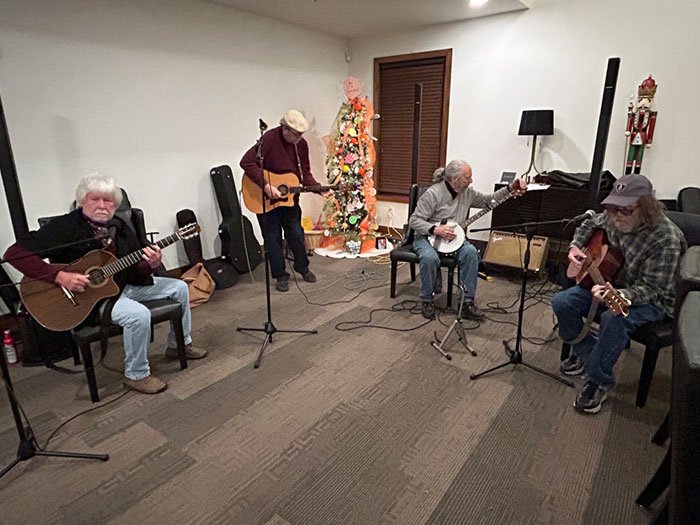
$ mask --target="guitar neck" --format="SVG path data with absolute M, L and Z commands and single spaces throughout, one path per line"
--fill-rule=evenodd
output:
M 298 186 L 294 187 L 289 187 L 289 193 L 300 193 L 309 192 L 324 191 L 329 190 L 335 188 L 334 186 Z
M 509 199 L 514 195 L 509 192 L 504 195 L 493 199 L 489 206 L 480 210 L 480 211 L 470 217 L 461 225 L 462 229 L 466 231 L 466 228 L 471 224 L 479 219 Z
M 110 277 L 123 270 L 131 266 L 141 260 L 144 253 L 143 249 L 140 249 L 116 260 L 104 266 L 102 270 L 106 277 Z M 181 236 L 177 232 L 154 243 L 154 244 L 160 248 L 164 248 L 180 240 Z

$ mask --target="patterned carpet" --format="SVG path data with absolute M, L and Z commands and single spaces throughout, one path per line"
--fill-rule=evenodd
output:
M 453 334 L 447 344 L 454 358 L 446 361 L 429 344 L 434 332 L 441 338 L 455 316 L 448 312 L 425 327 L 419 312 L 402 309 L 400 302 L 417 296 L 417 284 L 400 284 L 397 299 L 389 299 L 389 267 L 364 260 L 334 260 L 316 256 L 311 260 L 319 282 L 293 284 L 287 294 L 272 291 L 273 319 L 277 329 L 319 329 L 316 335 L 275 333 L 258 370 L 252 369 L 263 335 L 238 332 L 237 326 L 261 327 L 265 319 L 264 274 L 261 267 L 230 289 L 216 292 L 210 302 L 194 310 L 195 341 L 211 353 L 185 371 L 162 357 L 166 331 L 159 327 L 151 356 L 152 370 L 170 382 L 167 392 L 154 396 L 131 394 L 69 422 L 51 442 L 48 449 L 110 453 L 108 463 L 43 457 L 24 462 L 0 480 L 0 523 L 111 523 L 292 524 L 467 524 L 471 523 L 636 524 L 649 519 L 633 502 L 666 452 L 648 441 L 668 409 L 670 352 L 662 352 L 647 407 L 640 411 L 633 406 L 643 350 L 634 344 L 617 366 L 619 385 L 597 416 L 584 417 L 573 410 L 574 390 L 525 367 L 511 365 L 473 382 L 468 375 L 507 359 L 501 341 L 515 335 L 514 325 L 516 314 L 493 314 L 479 326 L 465 321 L 469 343 L 479 352 L 475 358 L 464 350 Z M 91 406 L 83 375 L 66 376 L 43 368 L 13 368 L 16 391 L 42 445 L 59 423 Z M 539 294 L 528 300 L 524 327 L 526 337 L 547 339 L 553 327 L 547 297 Z M 478 302 L 482 308 L 496 302 L 512 311 L 519 285 L 501 276 L 491 283 L 480 281 Z M 524 361 L 556 373 L 560 346 L 554 341 L 541 345 L 524 342 Z M 0 400 L 0 462 L 4 465 L 15 456 L 17 439 L 7 402 Z M 119 374 L 100 366 L 97 375 L 103 403 L 123 393 Z M 413 331 L 391 331 L 374 328 L 340 331 L 335 326 L 342 321 L 367 321 L 373 308 L 372 324 Z M 114 340 L 106 359 L 107 367 L 120 367 L 120 341 Z M 549 290 L 547 283 L 534 282 L 530 291 Z M 399 282 L 408 282 L 408 268 L 400 269 Z

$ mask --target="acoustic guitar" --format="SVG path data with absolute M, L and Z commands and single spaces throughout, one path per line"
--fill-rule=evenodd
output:
M 608 307 L 617 315 L 627 316 L 629 312 L 629 301 L 622 297 L 616 289 L 610 284 L 624 264 L 624 257 L 620 251 L 614 247 L 609 245 L 605 230 L 599 229 L 594 231 L 583 251 L 587 255 L 580 266 L 570 263 L 567 270 L 567 276 L 576 281 L 577 285 L 590 290 L 594 284 L 605 286 L 606 290 L 603 299 Z
M 19 289 L 23 304 L 32 317 L 41 325 L 50 330 L 57 331 L 67 331 L 82 323 L 100 300 L 117 295 L 120 291 L 112 276 L 142 260 L 143 250 L 141 249 L 118 259 L 110 252 L 103 250 L 92 250 L 81 258 L 69 264 L 51 264 L 55 271 L 77 272 L 89 276 L 90 282 L 84 292 L 75 293 L 62 286 L 39 279 L 23 277 Z M 163 248 L 179 240 L 192 238 L 200 233 L 199 225 L 192 223 L 181 228 L 175 233 L 153 244 Z
M 521 195 L 525 191 L 521 190 L 512 194 L 509 192 L 499 196 L 491 200 L 488 206 L 482 209 L 477 213 L 470 217 L 464 222 L 460 224 L 454 221 L 446 221 L 443 223 L 439 223 L 435 226 L 442 224 L 453 227 L 455 236 L 451 241 L 435 235 L 429 235 L 428 240 L 433 247 L 440 253 L 445 254 L 451 254 L 458 250 L 462 245 L 466 238 L 466 230 L 468 226 L 511 198 Z
M 268 212 L 275 208 L 282 206 L 290 207 L 294 205 L 293 195 L 305 192 L 319 192 L 338 188 L 338 186 L 302 186 L 296 174 L 291 172 L 278 174 L 263 170 L 263 179 L 265 183 L 269 182 L 272 186 L 276 187 L 282 196 L 280 199 L 269 199 L 266 195 L 264 199 L 264 211 Z M 242 181 L 242 192 L 243 200 L 247 208 L 252 212 L 256 214 L 262 214 L 263 210 L 262 189 L 254 181 L 244 174 Z

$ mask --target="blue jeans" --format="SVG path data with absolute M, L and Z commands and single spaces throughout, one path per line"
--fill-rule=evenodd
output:
M 413 244 L 413 248 L 419 258 L 421 285 L 419 298 L 423 302 L 432 302 L 435 284 L 440 272 L 440 261 L 438 253 L 424 236 L 416 236 Z M 475 247 L 466 240 L 462 246 L 452 255 L 458 260 L 459 282 L 466 287 L 465 301 L 474 301 L 476 290 L 480 257 Z
M 286 270 L 285 259 L 282 242 L 282 231 L 294 258 L 293 270 L 302 275 L 306 274 L 309 270 L 309 260 L 306 249 L 304 232 L 301 223 L 301 209 L 297 203 L 293 206 L 281 206 L 273 209 L 265 214 L 257 214 L 258 221 L 264 233 L 264 244 L 269 258 L 271 275 L 274 279 L 288 280 L 290 276 Z
M 653 304 L 631 305 L 628 317 L 614 315 L 610 310 L 599 304 L 600 322 L 597 337 L 589 332 L 583 340 L 572 347 L 572 353 L 582 359 L 588 379 L 603 387 L 613 387 L 615 382 L 612 368 L 629 341 L 629 334 L 637 327 L 646 323 L 663 319 L 666 315 L 665 311 Z M 552 298 L 552 306 L 559 323 L 559 334 L 563 341 L 573 340 L 581 331 L 584 319 L 587 315 L 592 301 L 591 291 L 575 286 L 559 292 Z
M 150 372 L 147 353 L 150 341 L 151 329 L 150 311 L 140 301 L 160 299 L 172 299 L 180 302 L 184 313 L 182 320 L 185 344 L 191 344 L 191 311 L 189 305 L 188 287 L 182 280 L 160 277 L 154 277 L 154 286 L 144 286 L 126 285 L 114 306 L 111 315 L 112 322 L 123 327 L 123 337 L 125 354 L 124 369 L 124 374 L 128 379 L 138 380 L 148 376 Z M 176 347 L 176 342 L 172 326 L 168 336 L 168 347 Z

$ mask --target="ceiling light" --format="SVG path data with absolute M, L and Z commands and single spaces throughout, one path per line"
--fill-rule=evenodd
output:
M 469 3 L 470 7 L 475 8 L 481 7 L 482 6 L 488 2 L 488 0 L 469 0 Z

